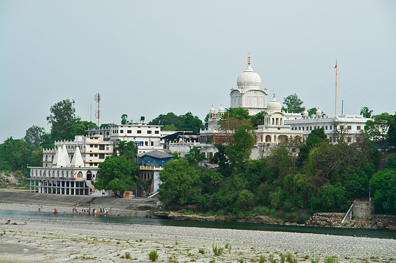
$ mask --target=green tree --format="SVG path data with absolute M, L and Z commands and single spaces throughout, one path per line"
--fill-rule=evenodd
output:
M 121 117 L 121 124 L 125 125 L 127 121 L 128 115 L 127 114 L 123 114 Z
M 233 167 L 241 168 L 250 158 L 251 151 L 254 145 L 255 140 L 251 133 L 252 129 L 253 129 L 251 125 L 243 124 L 237 131 L 233 136 L 233 140 L 231 141 L 229 146 L 225 149 L 225 153 L 227 156 L 230 162 Z
M 21 139 L 15 140 L 11 137 L 6 140 L 0 146 L 0 167 L 2 170 L 17 171 L 15 170 L 27 171 L 27 165 L 34 166 L 40 166 L 42 158 L 42 150 L 34 145 L 30 145 L 25 141 Z
M 390 127 L 394 125 L 395 125 L 395 120 L 392 115 L 390 115 L 387 113 L 381 113 L 383 114 L 375 115 L 373 116 L 373 120 L 368 120 L 366 123 L 365 127 L 365 131 L 369 136 L 372 140 L 381 142 L 384 146 L 384 144 L 388 139 L 389 138 L 388 133 Z
M 198 117 L 193 115 L 191 112 L 187 112 L 186 114 L 181 116 L 182 118 L 182 130 L 185 131 L 192 131 L 195 133 L 199 133 L 201 129 L 204 129 L 204 126 L 202 122 Z
M 217 147 L 217 151 L 214 155 L 209 161 L 213 164 L 217 164 L 219 166 L 217 170 L 221 174 L 225 177 L 226 177 L 230 176 L 232 172 L 232 168 L 229 162 L 228 158 L 225 153 L 226 145 L 217 143 L 219 144 L 215 144 L 216 149 Z
M 96 189 L 100 190 L 104 189 L 107 190 L 111 190 L 115 192 L 119 192 L 121 197 L 123 194 L 123 192 L 128 190 L 132 188 L 136 188 L 139 181 L 138 177 L 136 176 L 138 172 L 138 166 L 133 162 L 129 160 L 124 156 L 114 156 L 107 159 L 99 165 L 98 179 L 94 185 Z
M 178 159 L 169 162 L 165 164 L 164 169 L 160 173 L 160 179 L 163 183 L 159 187 L 159 198 L 165 205 L 176 204 L 182 205 L 189 204 L 193 204 L 197 202 L 199 198 L 201 189 L 201 184 L 199 172 L 190 165 L 187 160 L 182 159 Z
M 169 124 L 165 125 L 162 129 L 164 131 L 177 131 L 177 129 L 175 125 L 173 124 Z
M 164 125 L 164 126 L 173 124 L 176 128 L 176 130 L 182 130 L 182 118 L 176 115 L 172 112 L 170 112 L 166 114 L 165 115 L 161 114 L 157 117 L 148 123 L 150 125 Z
M 257 125 L 263 125 L 264 123 L 264 111 L 263 111 L 261 112 L 260 112 L 255 115 L 251 116 L 250 120 L 251 122 L 253 127 L 256 128 L 259 126 Z
M 290 112 L 298 113 L 303 112 L 305 109 L 306 108 L 302 106 L 303 102 L 300 98 L 299 99 L 296 93 L 294 94 L 292 94 L 284 98 L 284 100 L 283 104 L 286 105 L 286 111 L 292 113 Z
M 193 147 L 185 156 L 188 161 L 191 165 L 197 165 L 201 162 L 205 160 L 207 160 L 206 159 L 205 155 L 201 153 L 199 148 L 197 147 Z
M 365 106 L 361 108 L 360 113 L 363 117 L 367 118 L 371 118 L 371 117 L 373 110 L 371 110 L 366 106 Z
M 375 201 L 376 205 L 376 212 L 379 213 L 396 214 L 396 170 L 392 169 L 385 169 L 375 174 L 374 174 L 370 181 L 372 189 L 374 190 L 374 196 L 373 200 Z
M 136 155 L 136 151 L 135 144 L 133 141 L 125 142 L 127 141 L 122 141 L 118 139 L 117 140 L 117 144 L 115 150 L 119 152 L 117 153 L 121 156 L 124 156 L 128 161 L 135 162 Z
M 390 146 L 396 146 L 396 114 L 391 117 L 393 117 L 393 121 L 390 125 L 388 130 L 387 139 L 389 143 Z
M 45 133 L 45 132 L 44 128 L 33 125 L 32 127 L 28 128 L 28 130 L 26 130 L 25 136 L 24 138 L 26 142 L 30 145 L 34 145 L 36 147 L 40 147 L 42 141 L 42 137 Z
M 256 201 L 253 193 L 252 193 L 248 190 L 245 189 L 240 191 L 236 202 L 237 207 L 242 211 L 247 211 L 252 209 Z
M 49 108 L 51 113 L 47 118 L 48 123 L 51 124 L 51 135 L 53 140 L 72 139 L 70 135 L 66 132 L 70 129 L 70 125 L 76 122 L 75 110 L 74 106 L 75 102 L 74 100 L 66 99 L 58 102 Z

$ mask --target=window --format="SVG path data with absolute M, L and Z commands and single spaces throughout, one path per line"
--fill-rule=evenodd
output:
M 99 150 L 105 150 L 105 145 L 99 145 Z
M 98 145 L 93 146 L 96 148 L 98 148 Z
M 141 134 L 141 130 L 137 130 L 137 134 Z
M 107 145 L 106 148 L 107 152 L 109 149 L 109 147 Z
M 349 130 L 352 130 L 352 127 L 351 126 L 347 126 L 348 131 Z
M 127 130 L 127 133 L 131 134 L 133 132 L 131 130 Z
M 330 130 L 332 130 L 332 126 L 329 126 Z
M 361 128 L 361 126 L 357 126 L 357 130 L 360 130 Z
M 120 129 L 120 133 L 123 133 L 125 131 L 121 130 Z
M 151 146 L 154 146 L 154 142 L 152 140 L 151 142 Z
M 105 154 L 99 154 L 99 159 L 105 159 Z
M 159 130 L 158 132 L 156 129 L 155 134 L 159 134 Z
M 153 132 L 151 130 L 147 130 L 147 134 L 151 134 Z
M 90 157 L 93 157 L 93 154 L 90 154 Z
M 347 142 L 350 143 L 351 141 L 351 137 L 347 137 Z
M 325 130 L 328 130 L 328 126 L 325 126 Z
M 94 154 L 94 157 L 98 157 L 98 154 Z

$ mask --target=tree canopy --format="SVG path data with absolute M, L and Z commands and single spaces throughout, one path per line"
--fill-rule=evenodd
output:
M 191 166 L 187 160 L 183 159 L 178 159 L 166 163 L 164 169 L 160 173 L 160 179 L 163 183 L 159 187 L 160 200 L 167 205 L 173 203 L 181 205 L 187 204 L 191 204 L 196 203 L 200 194 L 200 179 L 199 172 Z
M 129 160 L 124 156 L 113 156 L 113 157 L 106 159 L 103 163 L 99 164 L 99 168 L 98 179 L 93 186 L 98 190 L 102 190 L 103 189 L 107 190 L 111 190 L 115 192 L 119 192 L 121 197 L 123 192 L 128 190 L 132 188 L 136 188 L 139 181 L 137 175 L 138 171 L 138 167 L 136 163 Z
M 47 118 L 48 123 L 51 124 L 51 136 L 53 141 L 62 140 L 73 140 L 76 135 L 85 135 L 87 134 L 86 130 L 90 128 L 94 128 L 98 126 L 93 122 L 83 121 L 75 116 L 75 110 L 74 106 L 75 102 L 74 100 L 67 99 L 56 103 L 50 107 L 50 114 Z
M 387 113 L 381 113 L 383 114 L 375 115 L 373 116 L 373 120 L 369 120 L 367 121 L 365 126 L 365 130 L 372 140 L 382 142 L 380 143 L 384 143 L 389 139 L 389 135 L 388 132 L 390 128 L 391 127 L 395 125 L 395 118 L 391 115 Z
M 360 113 L 363 117 L 367 118 L 371 118 L 371 116 L 373 112 L 373 110 L 371 110 L 366 106 L 365 106 L 361 108 Z
M 292 94 L 284 98 L 284 100 L 283 104 L 287 106 L 285 108 L 290 114 L 291 112 L 298 113 L 303 112 L 305 109 L 306 108 L 302 106 L 303 102 L 300 98 L 299 99 L 296 93 L 294 94 Z
M 149 122 L 148 124 L 151 125 L 164 125 L 164 126 L 163 130 L 167 130 L 174 131 L 178 130 L 181 131 L 192 131 L 195 133 L 199 133 L 200 129 L 204 129 L 204 126 L 202 122 L 198 117 L 193 115 L 191 112 L 187 112 L 186 114 L 178 116 L 173 113 L 174 112 L 170 112 L 165 115 L 161 114 L 157 117 Z

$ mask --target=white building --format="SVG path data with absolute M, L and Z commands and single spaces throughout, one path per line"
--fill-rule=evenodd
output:
M 43 150 L 43 167 L 28 167 L 30 170 L 30 192 L 67 195 L 90 195 L 95 191 L 92 182 L 97 179 L 98 166 L 102 162 L 109 156 L 113 155 L 113 143 L 108 141 L 103 141 L 103 136 L 97 135 L 91 136 L 75 136 L 75 141 L 59 141 L 55 142 L 55 148 Z
M 315 115 L 308 116 L 308 112 L 305 110 L 299 118 L 290 118 L 285 120 L 285 124 L 290 125 L 290 128 L 294 131 L 302 131 L 304 140 L 306 140 L 311 132 L 313 130 L 317 128 L 323 128 L 325 133 L 327 137 L 331 143 L 336 143 L 338 135 L 343 135 L 345 142 L 351 143 L 356 142 L 356 135 L 357 135 L 364 131 L 365 124 L 370 119 L 364 117 L 360 115 L 342 115 L 335 117 L 322 116 L 322 112 L 318 109 Z
M 115 145 L 118 139 L 122 141 L 130 142 L 130 141 L 134 142 L 137 147 L 138 154 L 147 152 L 155 150 L 162 150 L 163 148 L 161 141 L 162 134 L 161 129 L 162 125 L 149 125 L 144 122 L 144 117 L 142 117 L 141 122 L 132 124 L 127 122 L 126 124 L 117 125 L 113 125 L 102 128 L 92 128 L 88 130 L 88 135 L 103 135 L 105 141 L 112 141 Z
M 264 113 L 264 125 L 259 125 L 257 130 L 255 130 L 256 138 L 256 145 L 252 151 L 251 158 L 254 159 L 259 159 L 270 155 L 272 148 L 283 142 L 301 141 L 304 133 L 300 130 L 296 130 L 292 129 L 289 125 L 285 124 L 286 115 L 287 114 L 281 111 L 282 107 L 281 103 L 277 101 L 274 94 L 273 100 L 268 104 L 267 108 Z
M 249 110 L 249 115 L 254 115 L 266 109 L 267 107 L 267 97 L 268 93 L 266 87 L 263 91 L 261 88 L 261 79 L 259 75 L 252 69 L 250 59 L 250 55 L 248 58 L 248 65 L 245 71 L 240 74 L 237 79 L 237 89 L 231 89 L 230 95 L 231 101 L 230 108 L 241 108 Z

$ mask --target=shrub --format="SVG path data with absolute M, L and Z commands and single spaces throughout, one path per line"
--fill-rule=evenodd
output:
M 156 250 L 154 250 L 150 252 L 149 255 L 149 259 L 154 262 L 155 261 L 158 259 L 158 254 Z
M 217 256 L 219 256 L 223 253 L 224 249 L 223 247 L 219 247 L 216 245 L 212 245 L 212 249 L 214 254 Z

